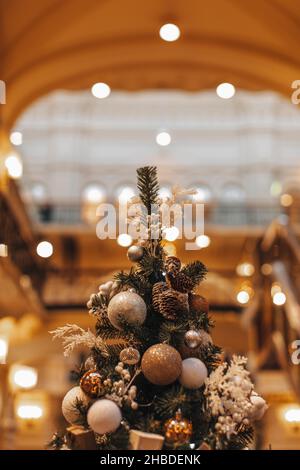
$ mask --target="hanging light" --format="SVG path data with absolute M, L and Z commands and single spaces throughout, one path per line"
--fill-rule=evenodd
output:
M 23 171 L 23 167 L 22 162 L 20 158 L 17 154 L 13 153 L 11 153 L 6 157 L 5 162 L 5 166 L 10 177 L 14 179 L 18 179 L 22 177 Z
M 249 302 L 250 298 L 250 294 L 245 290 L 242 290 L 238 292 L 237 297 L 237 301 L 242 304 L 245 304 Z
M 22 145 L 23 141 L 23 136 L 21 132 L 19 131 L 15 131 L 10 134 L 10 141 L 13 145 L 18 146 Z
M 40 419 L 43 415 L 43 408 L 38 405 L 29 404 L 25 405 L 22 405 L 18 406 L 17 410 L 17 414 L 19 418 L 26 420 L 35 420 Z
M 43 258 L 47 258 L 52 256 L 54 250 L 53 249 L 53 244 L 47 241 L 41 241 L 37 246 L 36 250 L 38 255 Z
M 10 381 L 13 388 L 30 389 L 36 386 L 38 378 L 37 370 L 31 367 L 20 365 L 15 365 L 11 367 L 10 376 Z
M 175 241 L 178 237 L 180 233 L 178 228 L 176 226 L 172 226 L 172 227 L 165 228 L 163 231 L 164 239 L 170 242 L 171 242 Z
M 8 341 L 7 337 L 4 336 L 0 336 L 0 364 L 5 364 L 8 352 Z
M 169 42 L 173 42 L 180 38 L 180 30 L 178 26 L 172 23 L 168 23 L 161 26 L 159 33 L 160 37 L 165 41 Z
M 120 188 L 118 192 L 118 197 L 119 203 L 124 204 L 128 202 L 129 202 L 130 199 L 135 196 L 135 190 L 130 186 L 125 186 L 121 188 Z
M 99 99 L 103 99 L 109 96 L 111 92 L 110 86 L 105 83 L 101 82 L 98 82 L 93 85 L 91 89 L 91 92 L 93 96 Z
M 156 135 L 156 143 L 161 146 L 168 146 L 171 142 L 171 136 L 168 132 L 164 131 L 159 133 Z
M 255 268 L 253 264 L 249 262 L 242 262 L 244 263 L 240 263 L 236 268 L 236 271 L 239 276 L 244 277 L 249 277 L 253 275 L 255 271 Z
M 132 237 L 128 234 L 124 233 L 118 236 L 117 241 L 118 244 L 123 247 L 127 247 L 131 245 L 133 240 L 132 241 Z
M 290 194 L 286 193 L 281 195 L 280 202 L 283 207 L 288 207 L 292 205 L 293 203 L 293 198 Z
M 216 92 L 219 97 L 223 99 L 228 99 L 232 98 L 235 94 L 235 86 L 230 83 L 226 83 L 226 82 L 218 85 L 217 89 L 216 87 Z
M 210 237 L 206 235 L 198 235 L 200 236 L 196 237 L 196 243 L 199 248 L 205 248 L 209 246 L 211 242 Z
M 276 292 L 273 297 L 273 303 L 278 306 L 281 306 L 285 304 L 286 300 L 286 295 L 282 292 Z

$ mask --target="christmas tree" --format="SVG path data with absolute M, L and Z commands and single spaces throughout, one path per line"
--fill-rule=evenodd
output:
M 177 256 L 168 256 L 164 250 L 163 227 L 161 221 L 161 208 L 164 201 L 160 198 L 156 167 L 145 167 L 137 170 L 137 185 L 140 197 L 133 202 L 140 204 L 143 209 L 133 217 L 138 233 L 136 243 L 129 248 L 127 255 L 133 266 L 129 272 L 119 272 L 114 279 L 99 286 L 99 292 L 91 296 L 87 304 L 90 314 L 95 318 L 95 333 L 90 330 L 86 331 L 76 325 L 67 325 L 51 332 L 55 338 L 62 338 L 65 354 L 70 354 L 74 348 L 83 345 L 89 348 L 89 356 L 78 370 L 78 384 L 67 393 L 62 403 L 62 411 L 65 418 L 71 425 L 64 436 L 54 435 L 50 445 L 55 448 L 114 449 L 188 449 L 192 448 L 223 449 L 244 449 L 253 440 L 253 422 L 261 418 L 267 407 L 263 398 L 256 394 L 246 367 L 247 359 L 235 355 L 229 362 L 222 362 L 221 348 L 213 344 L 210 332 L 213 325 L 208 313 L 208 303 L 205 298 L 194 292 L 207 273 L 206 267 L 199 260 L 183 266 Z

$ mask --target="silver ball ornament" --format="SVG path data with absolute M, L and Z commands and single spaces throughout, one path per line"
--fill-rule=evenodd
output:
M 201 387 L 204 383 L 208 375 L 207 369 L 205 365 L 202 361 L 197 358 L 187 358 L 182 361 L 182 371 L 180 377 L 179 375 L 179 380 L 183 387 L 190 389 L 197 389 Z
M 143 247 L 135 245 L 133 245 L 128 248 L 127 255 L 128 259 L 132 262 L 138 262 L 142 259 L 144 252 L 144 251 Z
M 198 331 L 194 330 L 190 330 L 186 332 L 184 336 L 184 342 L 186 346 L 192 349 L 194 349 L 200 346 L 201 344 L 201 336 Z
M 123 291 L 115 295 L 110 301 L 108 307 L 108 317 L 113 326 L 117 329 L 122 330 L 122 320 L 128 323 L 128 324 L 138 326 L 143 324 L 146 318 L 147 308 L 145 303 L 143 299 L 136 293 L 127 291 Z
M 106 399 L 100 399 L 93 403 L 93 405 L 89 408 L 87 416 L 87 421 L 91 429 L 95 432 L 99 434 L 104 434 L 113 432 L 120 426 L 122 419 L 122 415 L 119 407 L 113 401 Z
M 62 411 L 63 415 L 67 421 L 71 424 L 75 424 L 81 416 L 79 411 L 76 406 L 76 403 L 79 401 L 83 403 L 83 405 L 87 406 L 91 400 L 83 391 L 80 386 L 76 386 L 69 390 L 63 399 L 62 406 Z

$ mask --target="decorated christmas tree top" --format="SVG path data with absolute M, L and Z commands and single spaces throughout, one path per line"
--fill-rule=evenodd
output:
M 195 293 L 196 288 L 206 275 L 207 269 L 199 260 L 183 266 L 177 257 L 166 255 L 163 248 L 163 229 L 161 222 L 161 203 L 155 167 L 146 167 L 137 169 L 139 200 L 145 210 L 135 217 L 138 227 L 138 240 L 128 250 L 128 258 L 134 264 L 129 273 L 121 272 L 116 275 L 114 280 L 101 285 L 98 293 L 91 295 L 88 305 L 89 313 L 96 319 L 95 334 L 90 330 L 86 331 L 76 325 L 67 325 L 52 332 L 55 338 L 62 338 L 66 356 L 76 347 L 83 345 L 90 349 L 89 356 L 78 372 L 78 384 L 67 393 L 63 401 L 62 410 L 65 419 L 71 424 L 65 436 L 54 435 L 52 446 L 57 448 L 144 449 L 206 447 L 211 449 L 244 448 L 251 441 L 253 434 L 252 422 L 263 417 L 266 407 L 265 401 L 255 393 L 246 366 L 246 358 L 234 356 L 230 363 L 222 362 L 220 348 L 213 344 L 210 332 L 212 324 L 208 314 L 208 304 L 205 298 Z

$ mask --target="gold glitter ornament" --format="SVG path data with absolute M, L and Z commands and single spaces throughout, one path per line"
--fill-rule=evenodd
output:
M 182 367 L 182 360 L 180 355 L 174 347 L 163 343 L 159 343 L 154 345 L 147 349 L 142 358 L 141 365 L 142 372 L 148 381 L 156 385 L 167 385 L 173 383 L 178 378 L 181 373 Z
M 80 386 L 81 388 L 85 393 L 87 395 L 91 398 L 95 398 L 100 396 L 103 389 L 102 382 L 102 378 L 100 374 L 97 370 L 93 369 L 95 370 L 90 370 L 85 373 L 82 377 L 80 381 Z
M 192 423 L 187 419 L 182 417 L 181 409 L 176 412 L 175 416 L 167 420 L 164 425 L 165 434 L 165 438 L 168 443 L 179 444 L 185 444 L 189 442 L 192 435 Z
M 138 350 L 132 347 L 128 347 L 128 348 L 123 349 L 120 353 L 119 357 L 120 361 L 126 364 L 130 365 L 134 365 L 138 363 L 140 359 L 140 354 Z

